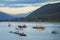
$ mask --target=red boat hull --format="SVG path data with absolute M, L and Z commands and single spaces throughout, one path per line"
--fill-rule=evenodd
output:
M 32 27 L 35 29 L 45 29 L 45 27 Z

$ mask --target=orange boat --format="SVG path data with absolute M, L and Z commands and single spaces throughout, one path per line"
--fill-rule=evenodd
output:
M 27 28 L 27 26 L 25 25 L 21 26 L 18 26 L 18 28 Z
M 42 30 L 46 28 L 42 26 L 37 26 L 32 28 L 37 29 L 42 29 Z

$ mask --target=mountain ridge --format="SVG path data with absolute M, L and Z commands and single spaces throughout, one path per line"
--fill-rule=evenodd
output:
M 0 20 L 10 20 L 23 17 L 25 18 L 28 14 L 29 15 L 29 13 L 27 14 L 23 13 L 25 14 L 18 14 L 14 15 L 10 14 L 0 11 Z
M 34 11 L 29 15 L 26 17 L 28 20 L 60 20 L 59 17 L 60 19 L 60 3 L 55 3 L 53 4 L 49 4 L 45 5 Z

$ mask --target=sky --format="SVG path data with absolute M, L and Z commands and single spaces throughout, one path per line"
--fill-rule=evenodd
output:
M 60 2 L 60 0 L 0 0 L 0 11 L 5 12 L 9 14 L 15 14 L 26 13 L 31 12 L 37 9 L 46 4 L 51 3 L 55 3 Z

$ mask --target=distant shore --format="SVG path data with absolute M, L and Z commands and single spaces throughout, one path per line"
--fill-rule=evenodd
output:
M 14 21 L 15 20 L 11 21 L 5 21 L 7 20 L 3 21 L 0 21 L 1 22 L 60 22 L 60 20 L 26 20 Z

